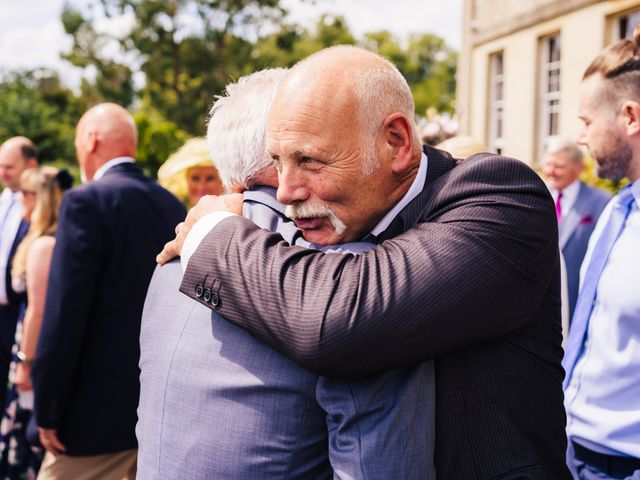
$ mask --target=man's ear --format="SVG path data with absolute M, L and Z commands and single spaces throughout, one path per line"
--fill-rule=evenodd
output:
M 94 131 L 90 131 L 87 136 L 86 143 L 86 150 L 91 153 L 92 153 L 97 149 L 98 143 L 98 137 L 97 132 Z
M 385 120 L 383 127 L 385 146 L 391 153 L 391 166 L 393 173 L 399 174 L 406 172 L 412 164 L 413 152 L 414 149 L 411 123 L 404 114 L 398 112 L 391 115 Z
M 621 108 L 621 112 L 623 117 L 624 127 L 628 136 L 634 136 L 640 134 L 640 104 L 637 102 L 629 100 L 629 101 L 624 102 Z
M 38 162 L 36 158 L 34 157 L 30 157 L 26 162 L 26 168 L 37 168 L 38 166 Z

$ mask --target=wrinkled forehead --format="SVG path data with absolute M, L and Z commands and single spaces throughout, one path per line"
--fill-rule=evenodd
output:
M 281 142 L 292 143 L 300 143 L 294 148 L 303 149 L 305 144 L 329 144 L 346 140 L 352 136 L 357 135 L 356 114 L 357 101 L 345 88 L 337 88 L 332 93 L 321 84 L 305 85 L 294 83 L 286 86 L 279 91 L 268 114 L 266 133 L 268 149 L 272 149 Z

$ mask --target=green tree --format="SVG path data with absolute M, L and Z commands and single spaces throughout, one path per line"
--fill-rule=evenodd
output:
M 59 166 L 73 167 L 75 163 L 74 134 L 77 121 L 87 105 L 61 84 L 59 76 L 54 72 L 44 69 L 8 73 L 0 83 L 0 109 L 3 113 L 3 119 L 0 123 L 0 142 L 13 136 L 22 135 L 30 138 L 41 149 L 41 162 L 52 162 Z
M 175 152 L 189 137 L 187 133 L 179 129 L 176 124 L 166 119 L 159 113 L 148 107 L 144 107 L 134 113 L 134 117 L 138 130 L 138 141 L 137 162 L 150 177 L 155 178 L 159 167 L 164 163 L 171 153 Z
M 85 13 L 69 5 L 64 8 L 62 18 L 65 29 L 73 38 L 73 47 L 65 57 L 75 65 L 82 67 L 93 66 L 97 71 L 95 87 L 101 98 L 129 106 L 134 98 L 134 88 L 131 78 L 131 68 L 125 65 L 125 57 L 137 65 L 147 79 L 139 95 L 145 103 L 192 135 L 203 135 L 206 112 L 215 94 L 219 94 L 228 82 L 254 70 L 251 39 L 258 39 L 266 27 L 278 24 L 284 14 L 278 0 L 101 0 Z M 99 14 L 109 17 L 118 14 L 132 15 L 133 23 L 131 29 L 116 37 L 98 32 L 95 27 Z M 122 62 L 104 56 L 104 48 L 107 44 L 118 45 L 122 52 Z
M 406 48 L 402 48 L 398 41 L 388 32 L 383 31 L 366 34 L 362 46 L 378 53 L 384 56 L 394 63 L 405 77 L 412 91 L 417 114 L 424 116 L 429 108 L 434 108 L 438 111 L 453 113 L 454 108 L 457 55 L 455 51 L 447 45 L 444 39 L 432 34 L 414 35 L 410 37 Z
M 294 24 L 284 24 L 276 31 L 258 40 L 253 46 L 251 54 L 253 67 L 258 68 L 290 67 L 302 59 L 326 47 L 341 44 L 355 44 L 356 42 L 343 16 L 335 16 L 326 14 L 320 16 L 315 26 L 310 30 Z

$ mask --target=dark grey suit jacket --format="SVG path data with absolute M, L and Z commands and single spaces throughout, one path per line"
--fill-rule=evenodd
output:
M 581 182 L 578 196 L 573 207 L 563 219 L 559 226 L 559 244 L 564 257 L 567 273 L 567 281 L 569 301 L 569 318 L 572 318 L 576 303 L 579 289 L 579 280 L 580 268 L 586 252 L 590 238 L 600 215 L 611 198 L 610 194 L 602 190 L 588 186 Z
M 405 366 L 436 356 L 436 469 L 439 479 L 570 479 L 564 458 L 566 444 L 562 386 L 560 300 L 557 224 L 552 197 L 538 176 L 521 161 L 488 154 L 476 155 L 458 165 L 448 154 L 425 146 L 429 162 L 425 189 L 401 212 L 381 238 L 382 244 L 368 253 L 356 257 L 317 253 L 286 245 L 277 235 L 262 232 L 243 217 L 226 218 L 205 238 L 191 260 L 180 290 L 195 299 L 194 288 L 207 275 L 221 284 L 220 301 L 215 307 L 223 316 L 307 368 L 329 375 L 356 377 Z M 270 278 L 268 285 L 255 282 L 258 278 Z
M 156 269 L 150 286 L 143 314 L 141 333 L 141 392 L 136 431 L 139 443 L 138 479 L 187 478 L 191 480 L 217 478 L 258 479 L 319 479 L 323 478 L 358 479 L 373 478 L 434 479 L 435 396 L 433 362 L 425 362 L 411 368 L 386 372 L 363 380 L 351 381 L 321 377 L 302 368 L 210 310 L 178 292 L 183 273 L 178 262 Z M 301 241 L 297 227 L 282 215 L 283 206 L 276 201 L 273 189 L 245 193 L 244 214 L 264 228 L 277 229 L 288 242 Z M 370 248 L 370 244 L 344 244 L 340 251 L 361 251 Z M 294 290 L 288 293 L 294 298 L 299 292 Z

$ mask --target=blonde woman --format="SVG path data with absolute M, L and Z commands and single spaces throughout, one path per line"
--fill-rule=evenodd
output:
M 190 207 L 194 206 L 203 195 L 219 195 L 225 191 L 214 163 L 211 158 L 206 140 L 202 138 L 194 138 L 187 141 L 183 146 L 170 156 L 166 162 L 161 166 L 158 172 L 158 182 Z
M 16 344 L 13 351 L 14 356 L 9 375 L 10 383 L 7 395 L 6 406 L 0 426 L 0 446 L 1 450 L 0 473 L 3 478 L 35 478 L 42 456 L 40 451 L 29 446 L 25 438 L 26 428 L 30 418 L 33 406 L 33 395 L 30 378 L 31 374 L 31 363 L 35 355 L 46 295 L 47 282 L 55 240 L 54 236 L 58 221 L 58 214 L 63 192 L 71 187 L 71 177 L 65 169 L 61 171 L 53 167 L 44 167 L 23 172 L 20 180 L 26 211 L 33 204 L 28 233 L 20 244 L 14 258 L 12 270 L 12 283 L 15 289 L 27 291 L 28 302 L 23 318 L 19 322 L 16 334 Z

